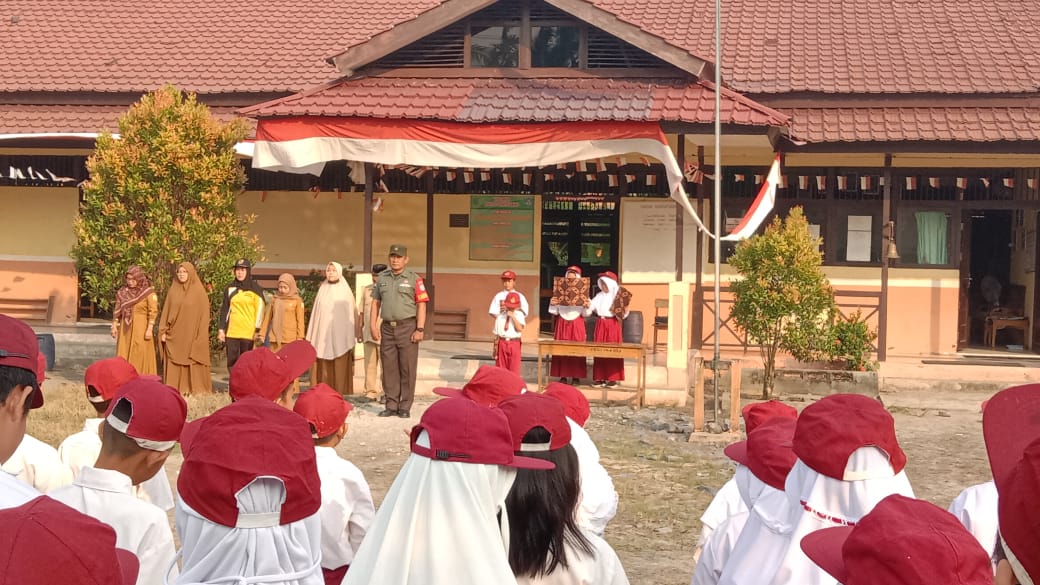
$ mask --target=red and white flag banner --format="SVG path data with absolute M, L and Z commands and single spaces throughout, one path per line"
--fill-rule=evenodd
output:
M 725 241 L 736 241 L 752 237 L 771 212 L 775 204 L 777 187 L 780 182 L 780 156 L 778 153 L 756 198 L 747 212 L 732 231 L 721 239 Z
M 967 182 L 968 182 L 966 177 L 956 177 L 956 188 L 963 190 L 967 188 Z
M 816 180 L 817 190 L 821 192 L 826 190 L 826 181 L 827 177 L 823 175 L 817 175 Z
M 799 175 L 798 180 L 799 190 L 807 190 L 809 185 L 809 177 L 806 175 Z
M 1014 188 L 1014 179 L 1012 178 L 1005 178 L 1004 177 L 1003 182 L 1004 187 L 1009 188 Z
M 871 189 L 872 185 L 872 177 L 868 175 L 861 175 L 860 178 L 860 190 L 865 191 Z
M 541 167 L 611 156 L 623 164 L 626 153 L 638 153 L 655 159 L 663 163 L 671 196 L 704 231 L 710 234 L 694 210 L 682 185 L 683 173 L 659 124 L 651 122 L 583 122 L 528 124 L 470 124 L 453 122 L 312 116 L 261 119 L 257 125 L 253 168 L 303 173 L 320 174 L 326 163 L 339 160 L 454 168 L 486 168 Z
M 905 182 L 906 186 L 906 190 L 917 190 L 917 182 L 918 180 L 916 176 L 907 176 Z
M 837 186 L 837 190 L 842 191 L 846 191 L 848 187 L 848 177 L 845 175 L 837 175 L 836 180 Z
M 932 188 L 939 188 L 940 186 L 940 178 L 938 177 L 930 177 L 929 180 L 929 186 Z
M 1027 178 L 1027 185 L 1029 189 L 1033 190 L 1037 189 L 1038 181 L 1036 178 Z
M 988 178 L 980 178 L 981 181 L 987 189 L 990 187 L 990 179 Z

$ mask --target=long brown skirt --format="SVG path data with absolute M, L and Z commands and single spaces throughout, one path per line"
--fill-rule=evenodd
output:
M 182 395 L 203 394 L 213 393 L 210 369 L 209 365 L 194 363 L 187 365 L 176 364 L 167 358 L 164 365 L 164 383 L 177 389 Z
M 342 394 L 347 395 L 353 395 L 354 357 L 354 351 L 352 350 L 332 360 L 317 359 L 311 373 L 311 384 L 325 383 Z

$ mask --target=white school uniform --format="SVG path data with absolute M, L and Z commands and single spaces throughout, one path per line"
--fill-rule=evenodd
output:
M 701 516 L 702 529 L 696 545 L 699 551 L 709 540 L 713 531 L 728 518 L 737 514 L 750 511 L 742 498 L 736 480 L 736 473 L 716 492 L 714 497 Z
M 978 541 L 985 551 L 992 556 L 996 548 L 998 537 L 998 496 L 994 480 L 965 488 L 952 502 L 949 510 Z
M 341 458 L 332 447 L 315 446 L 318 475 L 321 481 L 321 506 L 319 514 L 322 528 L 321 544 L 322 566 L 327 569 L 337 569 L 351 563 L 375 515 L 375 508 L 369 487 L 362 472 L 352 463 Z
M 521 331 L 516 329 L 506 313 L 502 313 L 496 316 L 493 331 L 493 336 L 509 339 L 521 339 L 522 335 Z M 521 312 L 514 312 L 514 317 L 520 326 L 525 326 L 526 322 L 525 315 Z
M 587 530 L 583 532 L 594 548 L 591 556 L 576 550 L 571 546 L 570 541 L 566 542 L 568 567 L 559 566 L 550 574 L 536 578 L 518 577 L 516 581 L 518 585 L 629 585 L 628 580 L 618 556 L 606 541 Z
M 73 482 L 73 476 L 67 465 L 63 463 L 58 455 L 57 450 L 45 443 L 31 436 L 26 434 L 12 456 L 2 465 L 2 469 L 13 475 L 20 480 L 32 486 L 41 492 L 46 493 Z
M 745 511 L 733 515 L 726 519 L 713 530 L 708 540 L 702 547 L 691 581 L 691 585 L 718 585 L 723 570 L 742 531 L 749 518 L 751 512 Z
M 39 491 L 6 471 L 0 470 L 0 509 L 5 509 L 20 506 L 41 495 Z
M 571 444 L 577 454 L 581 484 L 580 502 L 577 513 L 577 519 L 579 524 L 598 536 L 603 534 L 607 525 L 617 512 L 618 496 L 610 476 L 600 462 L 599 452 L 585 429 L 567 417 L 571 432 Z
M 501 303 L 503 303 L 509 292 L 515 292 L 519 295 L 520 301 L 520 309 L 525 316 L 529 315 L 529 305 L 525 295 L 516 290 L 512 291 L 507 291 L 503 289 L 494 296 L 489 307 L 489 314 L 493 317 L 497 317 L 501 314 L 504 314 Z
M 81 512 L 112 526 L 116 533 L 116 546 L 134 553 L 140 561 L 137 585 L 157 585 L 163 583 L 163 578 L 176 555 L 172 533 L 167 514 L 156 506 L 140 500 L 131 494 L 131 478 L 118 471 L 87 466 L 82 468 L 73 484 L 53 491 L 49 496 Z
M 85 420 L 83 430 L 68 437 L 62 442 L 58 449 L 58 454 L 63 463 L 69 467 L 74 477 L 78 477 L 80 470 L 84 467 L 92 467 L 100 454 L 102 444 L 99 433 L 99 428 L 104 419 L 98 418 L 90 418 Z M 156 475 L 138 485 L 133 487 L 132 494 L 142 500 L 157 506 L 164 511 L 172 510 L 174 505 L 173 494 L 164 464 Z

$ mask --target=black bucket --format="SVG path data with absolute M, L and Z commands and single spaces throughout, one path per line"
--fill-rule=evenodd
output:
M 630 311 L 628 315 L 622 322 L 622 342 L 629 343 L 641 344 L 643 340 L 643 315 L 641 311 Z
M 46 358 L 46 370 L 53 370 L 55 365 L 55 340 L 53 334 L 46 333 L 44 334 L 36 334 L 40 351 Z

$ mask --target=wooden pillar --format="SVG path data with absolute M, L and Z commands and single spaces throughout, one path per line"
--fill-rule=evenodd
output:
M 692 338 L 690 348 L 701 349 L 703 345 L 703 323 L 704 295 L 702 274 L 704 265 L 704 246 L 707 236 L 700 230 L 696 239 L 695 256 L 695 287 L 693 299 L 691 334 Z M 700 184 L 694 183 L 697 204 L 696 209 L 699 214 L 703 212 L 703 190 Z M 698 169 L 702 169 L 704 164 L 704 146 L 698 146 L 697 153 L 697 159 Z
M 877 336 L 878 350 L 878 361 L 882 362 L 886 360 L 887 354 L 887 324 L 888 300 L 889 260 L 887 256 L 888 238 L 894 238 L 895 234 L 889 234 L 889 224 L 891 212 L 892 164 L 892 154 L 886 154 L 884 161 L 884 177 L 882 219 L 882 230 L 883 238 L 881 250 L 881 287 L 878 312 L 878 332 Z
M 675 281 L 680 283 L 683 279 L 683 273 L 684 223 L 684 211 L 678 203 L 676 205 L 676 216 L 675 227 L 676 231 L 675 240 Z M 685 134 L 678 134 L 677 141 L 677 157 L 681 168 L 683 167 L 685 159 Z M 684 187 L 683 191 L 685 196 L 685 181 L 681 181 Z

